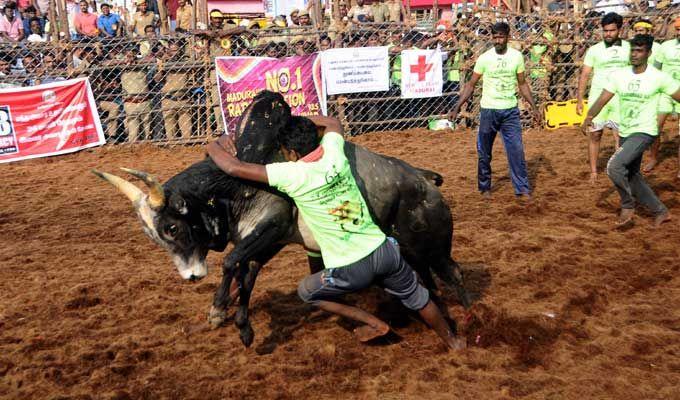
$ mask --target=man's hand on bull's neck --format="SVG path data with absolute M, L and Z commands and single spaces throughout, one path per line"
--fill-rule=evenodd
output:
M 234 171 L 234 167 L 238 165 L 239 161 L 235 155 L 235 150 L 231 152 L 225 149 L 218 141 L 208 143 L 207 150 L 208 154 L 215 164 L 226 173 L 232 175 Z

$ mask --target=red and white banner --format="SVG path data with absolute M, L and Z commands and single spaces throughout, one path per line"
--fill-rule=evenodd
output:
M 104 144 L 105 140 L 89 81 L 85 78 L 71 80 L 23 88 L 0 89 L 0 163 L 74 152 L 82 149 Z
M 401 53 L 401 98 L 415 98 L 436 97 L 442 95 L 443 80 L 442 65 L 442 52 L 438 49 L 434 50 L 403 50 Z

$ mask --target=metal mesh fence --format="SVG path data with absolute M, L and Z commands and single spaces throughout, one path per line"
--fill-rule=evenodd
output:
M 519 50 L 525 55 L 527 74 L 534 97 L 539 105 L 576 98 L 579 71 L 586 49 L 601 39 L 600 16 L 596 10 L 575 14 L 515 14 L 480 8 L 459 13 L 445 30 L 413 28 L 400 24 L 368 24 L 358 27 L 333 25 L 323 31 L 285 28 L 226 31 L 195 31 L 162 36 L 155 33 L 138 38 L 120 37 L 38 43 L 0 43 L 3 66 L 1 87 L 26 86 L 83 76 L 89 77 L 107 138 L 110 143 L 131 143 L 143 141 L 170 143 L 203 143 L 209 137 L 224 130 L 215 80 L 214 57 L 228 55 L 283 57 L 310 53 L 332 47 L 355 47 L 390 46 L 390 91 L 328 96 L 328 114 L 340 118 L 350 134 L 424 127 L 433 119 L 444 118 L 457 101 L 459 92 L 470 77 L 476 58 L 491 46 L 490 25 L 498 21 L 508 22 L 512 29 L 510 46 Z M 443 66 L 444 87 L 441 98 L 405 99 L 400 97 L 399 80 L 400 50 L 411 48 L 434 48 L 438 46 L 447 54 Z M 678 8 L 671 6 L 643 11 L 637 6 L 631 8 L 624 18 L 623 38 L 633 37 L 632 24 L 641 18 L 651 20 L 656 41 L 662 41 L 676 36 L 673 24 Z M 477 122 L 481 90 L 479 86 L 455 123 L 459 126 L 474 126 Z M 533 122 L 528 117 L 528 107 L 520 100 L 525 125 Z

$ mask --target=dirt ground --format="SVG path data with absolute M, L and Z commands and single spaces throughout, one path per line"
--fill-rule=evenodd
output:
M 152 172 L 164 180 L 204 156 L 203 147 L 114 147 L 0 166 L 0 229 L 2 233 L 0 297 L 0 398 L 15 399 L 375 399 L 485 399 L 508 398 L 561 399 L 680 399 L 680 181 L 676 179 L 678 138 L 662 147 L 663 161 L 648 180 L 677 218 L 656 231 L 650 228 L 651 216 L 640 209 L 635 227 L 622 233 L 613 229 L 619 198 L 604 174 L 594 188 L 587 183 L 587 140 L 575 130 L 526 132 L 525 147 L 536 202 L 524 206 L 514 199 L 500 137 L 495 144 L 493 201 L 483 202 L 476 190 L 476 156 L 473 132 L 412 131 L 362 135 L 354 140 L 373 150 L 402 158 L 413 164 L 441 172 L 446 177 L 442 190 L 453 211 L 455 224 L 453 257 L 463 266 L 476 303 L 467 317 L 451 291 L 444 296 L 470 346 L 462 353 L 445 352 L 435 335 L 376 289 L 350 299 L 390 320 L 397 335 L 374 345 L 356 343 L 347 322 L 305 307 L 296 295 L 296 284 L 307 272 L 304 250 L 289 245 L 261 272 L 252 301 L 252 319 L 256 337 L 252 348 L 244 348 L 232 323 L 211 331 L 205 318 L 220 278 L 220 254 L 210 254 L 211 274 L 201 282 L 182 282 L 166 253 L 144 235 L 127 199 L 88 172 L 92 167 L 113 173 L 120 165 Z M 614 149 L 609 135 L 602 153 L 602 167 Z

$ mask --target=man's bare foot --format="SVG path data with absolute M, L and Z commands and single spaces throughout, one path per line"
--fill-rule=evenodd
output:
M 465 349 L 467 346 L 467 341 L 465 337 L 450 337 L 447 341 L 447 346 L 448 344 L 449 348 L 456 351 Z
M 667 211 L 663 213 L 656 216 L 654 220 L 653 227 L 656 228 L 660 227 L 663 223 L 670 221 L 672 219 L 671 214 Z
M 634 209 L 625 208 L 622 209 L 617 223 L 616 228 L 620 230 L 631 228 L 634 224 Z
M 644 166 L 643 171 L 644 173 L 648 173 L 652 171 L 655 167 L 657 164 L 657 160 L 655 159 L 650 159 L 650 161 Z
M 482 195 L 483 200 L 491 200 L 492 198 L 491 192 L 489 191 L 483 191 L 485 192 L 481 192 L 481 197 Z
M 381 327 L 375 327 L 368 325 L 364 325 L 354 329 L 354 333 L 357 337 L 360 342 L 367 342 L 369 341 L 385 335 L 390 331 L 390 326 L 386 324 Z
M 595 185 L 597 180 L 597 172 L 591 172 L 589 180 L 589 182 L 591 185 Z

